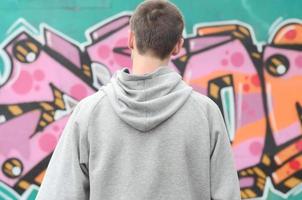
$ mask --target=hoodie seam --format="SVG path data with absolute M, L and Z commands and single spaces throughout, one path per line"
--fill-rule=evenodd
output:
M 90 125 L 91 118 L 94 114 L 96 108 L 102 101 L 106 95 L 104 92 L 105 91 L 102 91 L 99 98 L 95 104 L 92 108 L 91 112 L 88 118 L 87 127 L 87 134 L 88 142 L 90 141 L 89 138 L 89 133 L 90 127 L 91 123 Z M 101 91 L 100 89 L 99 92 Z
M 213 128 L 214 125 L 211 123 L 214 123 L 209 121 L 209 118 L 206 114 L 205 116 L 206 120 L 207 120 L 210 132 L 210 140 L 214 140 L 212 139 L 214 138 L 218 139 L 217 138 L 221 133 L 222 132 L 218 131 L 218 135 L 216 136 L 211 136 L 212 134 L 212 132 L 211 132 Z M 217 104 L 214 103 L 216 102 L 211 101 L 211 99 L 209 97 L 205 96 L 204 98 L 206 102 L 207 104 L 208 102 L 208 106 L 210 106 L 212 110 L 215 106 L 219 111 L 218 105 L 217 107 Z M 195 103 L 196 103 L 200 105 L 200 109 L 204 112 L 206 112 L 201 108 L 201 104 L 198 103 L 198 101 L 194 99 Z M 213 112 L 215 112 L 214 109 Z M 211 148 L 212 150 L 212 147 Z
M 146 131 L 148 124 L 148 114 L 145 106 L 144 109 L 146 121 L 144 131 Z M 146 97 L 147 96 L 146 93 L 146 80 L 144 80 L 144 91 L 143 89 L 145 97 L 144 99 L 144 101 L 145 103 L 147 98 Z
M 209 120 L 204 109 L 202 107 L 200 103 L 193 97 L 194 98 L 192 98 L 194 103 L 196 104 L 194 105 L 198 105 L 197 106 L 203 115 L 204 117 L 207 121 L 207 122 L 209 126 Z

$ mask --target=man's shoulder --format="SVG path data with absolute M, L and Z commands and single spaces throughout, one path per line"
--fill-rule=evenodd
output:
M 74 110 L 74 112 L 76 112 L 78 116 L 82 116 L 89 115 L 92 113 L 95 108 L 96 107 L 101 103 L 105 96 L 105 94 L 103 90 L 101 88 L 94 93 L 88 96 L 87 96 L 79 101 Z
M 207 96 L 194 90 L 193 89 L 191 96 L 192 99 L 195 105 L 196 106 L 203 111 L 206 115 L 210 113 L 212 111 L 219 109 L 218 105 L 210 98 Z
M 94 107 L 103 100 L 103 99 L 105 95 L 104 91 L 102 89 L 98 89 L 96 92 L 82 99 L 78 102 L 81 107 L 89 108 L 90 107 Z

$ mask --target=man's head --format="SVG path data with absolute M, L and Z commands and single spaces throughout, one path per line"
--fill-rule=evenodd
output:
M 173 4 L 167 1 L 163 0 L 146 0 L 137 7 L 130 20 L 130 26 L 129 47 L 137 53 L 141 55 L 146 55 L 155 57 L 164 60 L 172 55 L 176 55 L 180 50 L 183 44 L 182 34 L 184 26 L 183 16 L 177 7 Z

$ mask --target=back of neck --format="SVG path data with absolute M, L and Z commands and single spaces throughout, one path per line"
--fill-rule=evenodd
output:
M 132 61 L 133 61 L 132 70 L 132 74 L 141 75 L 148 73 L 150 73 L 154 71 L 161 66 L 165 66 L 168 65 L 169 59 L 170 58 L 167 58 L 163 60 L 160 59 L 155 57 L 144 55 L 134 55 Z

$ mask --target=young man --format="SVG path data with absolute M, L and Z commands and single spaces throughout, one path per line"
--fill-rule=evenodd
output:
M 172 4 L 166 1 L 151 0 L 140 3 L 130 20 L 131 30 L 129 37 L 129 47 L 132 51 L 133 69 L 131 74 L 127 68 L 116 71 L 109 82 L 94 94 L 80 101 L 73 112 L 64 130 L 51 159 L 36 200 L 186 200 L 240 200 L 240 189 L 231 149 L 222 115 L 217 105 L 207 97 L 195 91 L 183 81 L 181 76 L 167 65 L 172 54 L 176 55 L 180 50 L 183 44 L 182 32 L 184 27 L 183 18 L 179 10 Z

